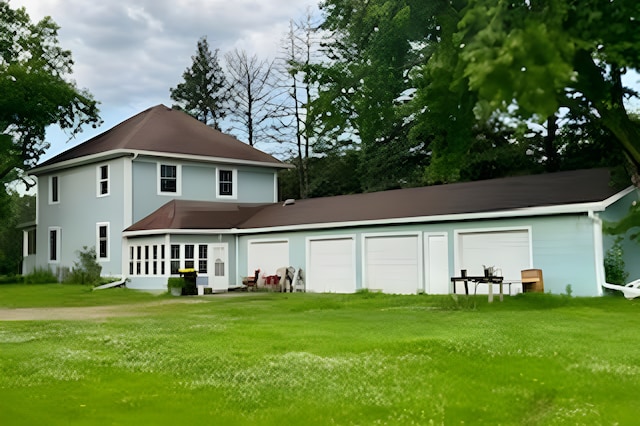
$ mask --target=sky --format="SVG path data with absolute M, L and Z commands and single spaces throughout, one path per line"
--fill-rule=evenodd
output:
M 206 35 L 211 49 L 220 49 L 220 56 L 236 48 L 243 49 L 250 55 L 257 54 L 260 58 L 273 59 L 277 57 L 280 45 L 291 19 L 299 21 L 309 9 L 318 15 L 317 0 L 25 0 L 8 0 L 12 8 L 25 7 L 33 23 L 48 15 L 60 26 L 59 35 L 60 47 L 71 51 L 75 65 L 71 77 L 79 88 L 87 89 L 99 103 L 100 115 L 104 122 L 98 129 L 87 128 L 73 139 L 56 128 L 50 127 L 47 131 L 47 141 L 52 145 L 40 161 L 48 159 L 112 127 L 147 108 L 160 104 L 172 105 L 168 90 L 181 82 L 183 73 L 192 63 L 198 40 Z

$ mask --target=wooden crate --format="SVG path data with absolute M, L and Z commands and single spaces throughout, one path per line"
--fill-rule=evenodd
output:
M 521 271 L 521 277 L 523 288 L 523 292 L 544 292 L 544 284 L 542 270 L 540 269 L 527 269 Z

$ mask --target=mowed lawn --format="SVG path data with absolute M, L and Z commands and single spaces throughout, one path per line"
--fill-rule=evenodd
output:
M 638 423 L 640 378 L 640 302 L 614 297 L 582 299 L 531 293 L 488 304 L 485 297 L 399 296 L 365 293 L 349 295 L 253 293 L 174 298 L 118 289 L 93 292 L 82 286 L 1 285 L 0 294 L 0 362 L 0 425 L 237 425 L 354 425 L 500 424 L 507 425 L 629 425 Z M 86 314 L 100 308 L 105 315 L 92 317 Z M 10 315 L 35 317 L 16 321 Z M 58 320 L 45 319 L 48 313 Z

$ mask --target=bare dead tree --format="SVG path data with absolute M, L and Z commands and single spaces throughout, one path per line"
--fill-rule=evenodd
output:
M 275 85 L 273 67 L 275 61 L 260 60 L 257 55 L 250 56 L 243 50 L 236 49 L 224 55 L 229 82 L 230 100 L 232 107 L 229 113 L 229 119 L 232 124 L 231 131 L 241 133 L 246 136 L 247 142 L 252 146 L 262 142 L 267 142 L 275 139 L 272 133 L 271 124 L 277 113 L 277 104 L 275 100 L 279 95 Z

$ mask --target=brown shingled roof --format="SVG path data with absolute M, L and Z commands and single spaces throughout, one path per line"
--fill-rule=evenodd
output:
M 265 163 L 278 167 L 285 167 L 285 164 L 275 158 L 240 141 L 231 136 L 216 130 L 195 119 L 182 111 L 174 110 L 163 105 L 156 105 L 126 120 L 107 131 L 36 166 L 35 170 L 42 167 L 90 155 L 104 153 L 115 150 L 142 151 L 224 158 L 252 162 Z
M 577 204 L 603 201 L 619 192 L 610 186 L 610 173 L 606 168 L 515 177 L 481 181 L 349 195 L 300 200 L 291 205 L 284 206 L 280 203 L 256 206 L 246 209 L 234 204 L 227 207 L 219 207 L 224 203 L 196 203 L 184 201 L 173 201 L 131 227 L 127 231 L 149 229 L 194 229 L 193 223 L 198 223 L 198 229 L 223 229 L 224 222 L 229 224 L 226 228 L 248 229 L 381 220 L 506 211 L 527 208 Z M 161 223 L 156 217 L 164 215 L 163 211 L 172 203 L 180 207 L 175 209 L 175 214 L 187 217 L 198 215 L 198 221 L 183 218 Z M 238 213 L 231 212 L 237 207 Z

